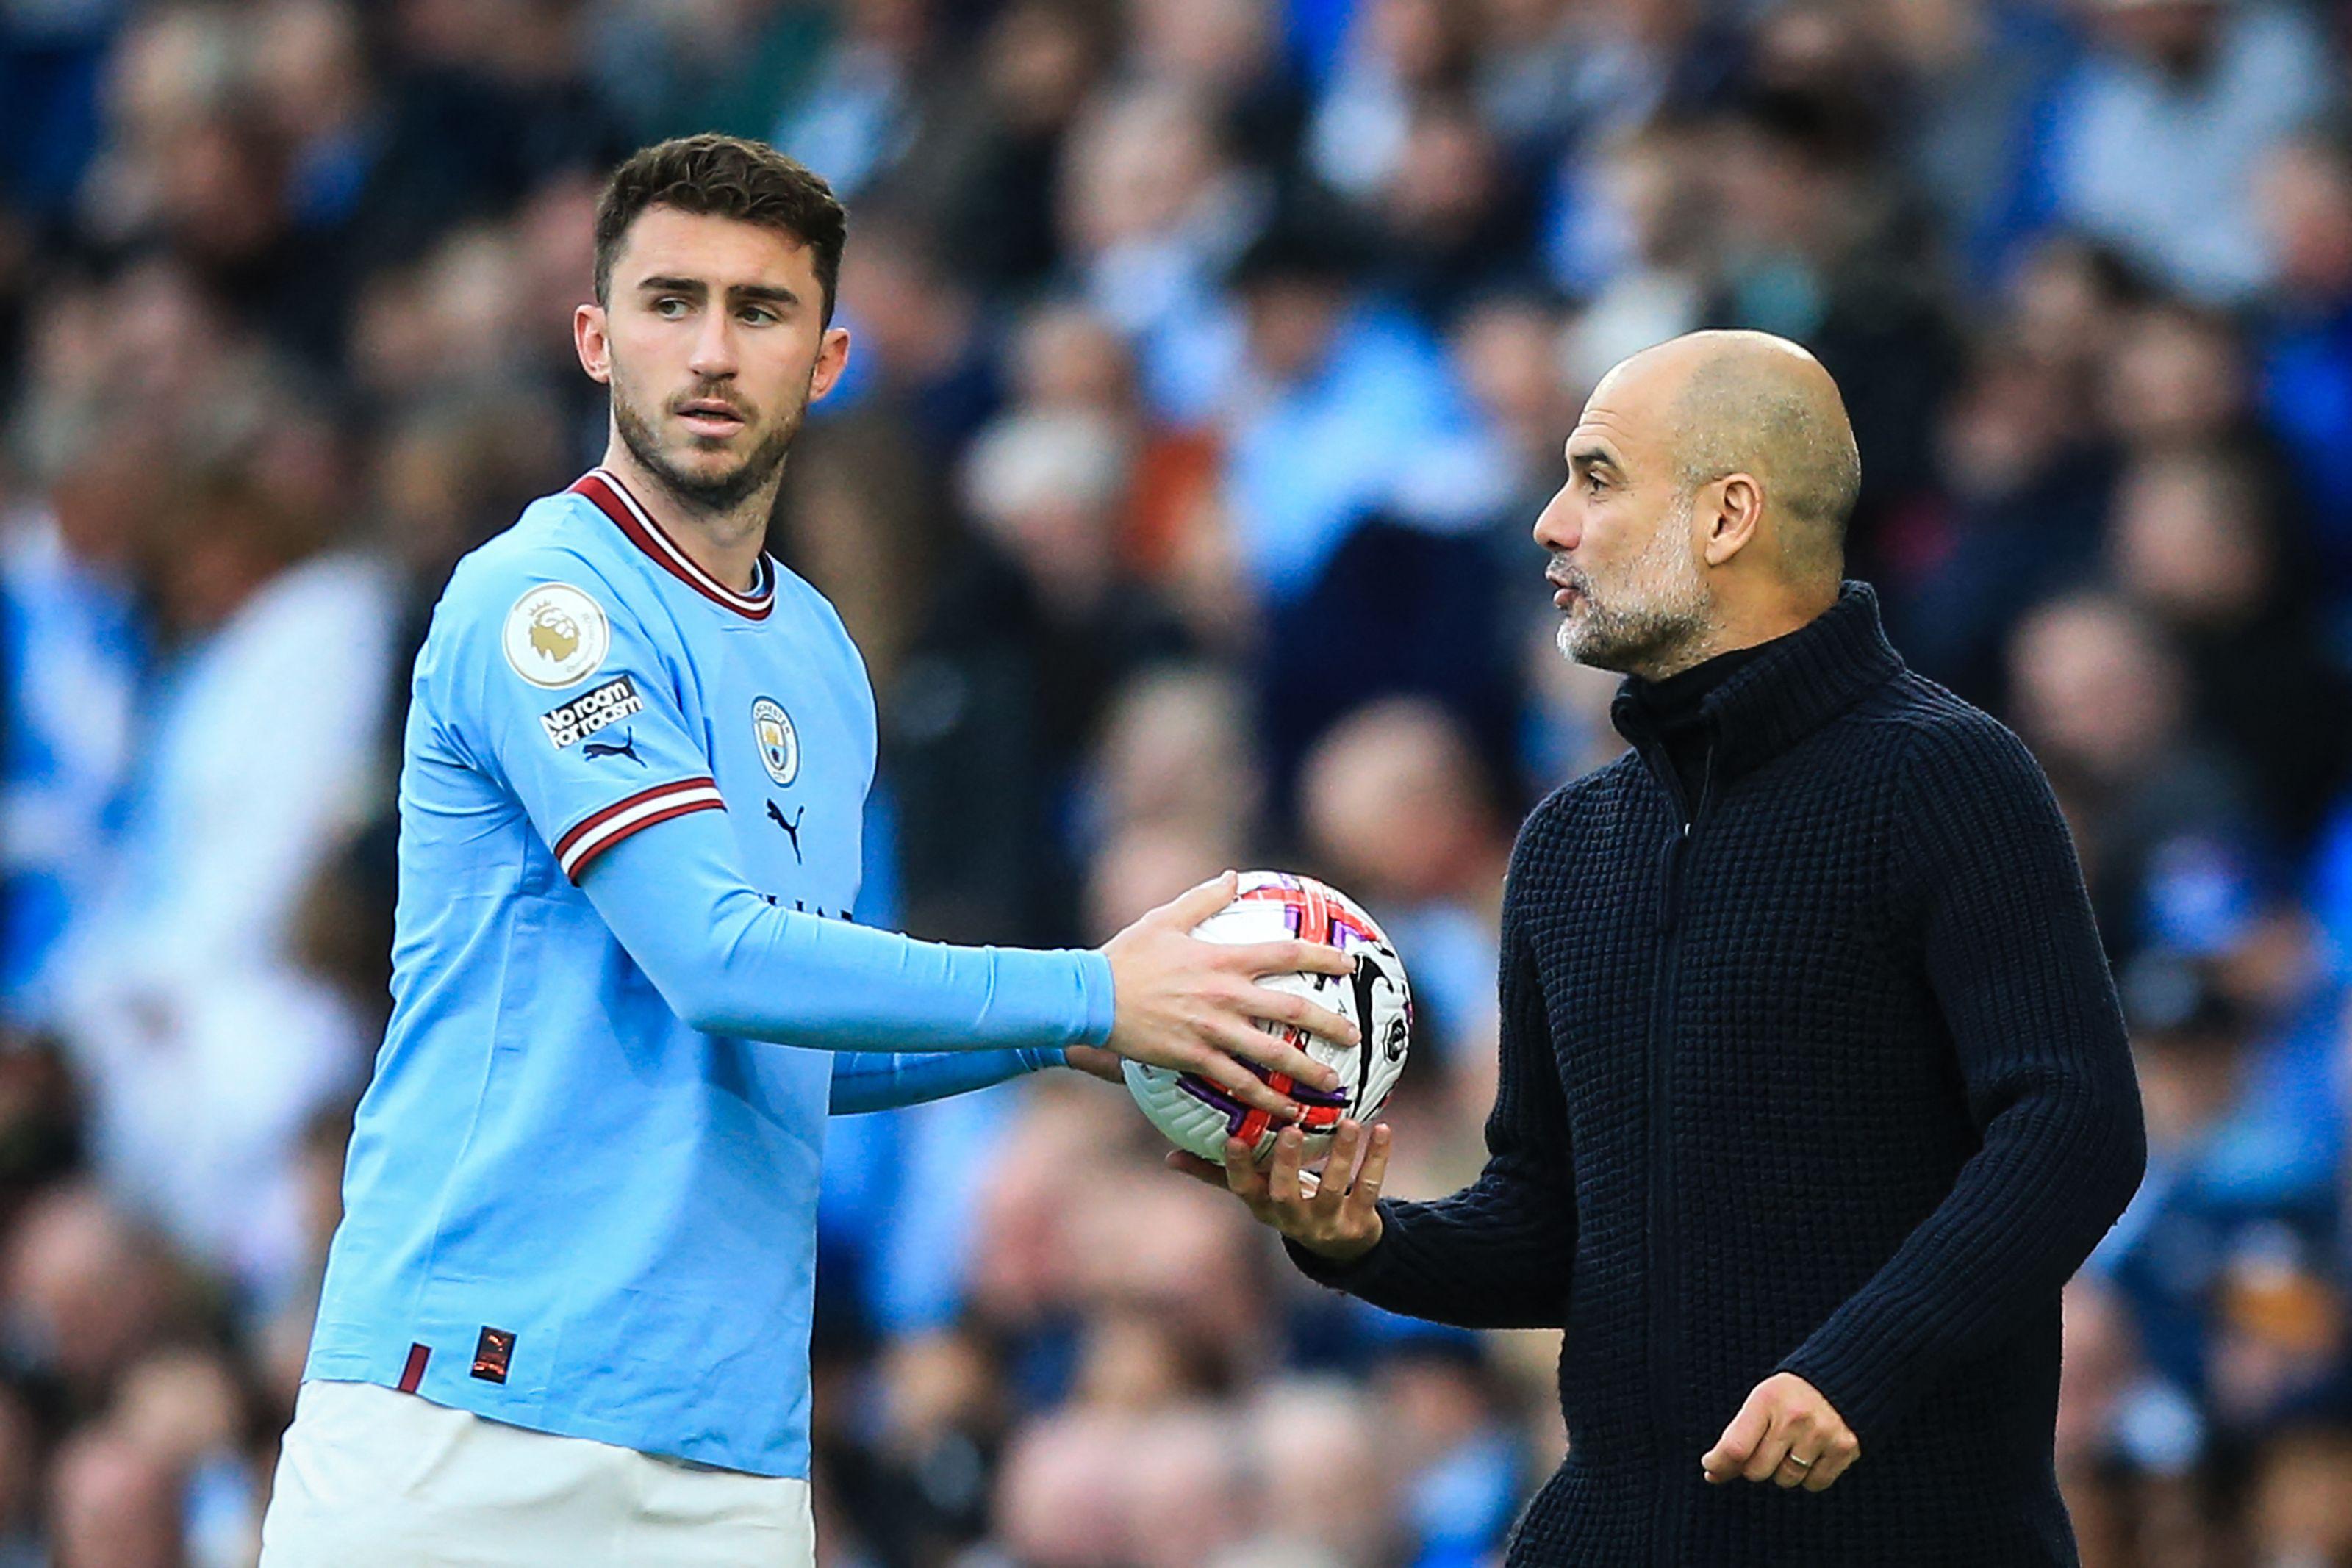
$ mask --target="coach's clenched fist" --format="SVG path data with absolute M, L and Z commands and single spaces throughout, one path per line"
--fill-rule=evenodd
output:
M 1757 1385 L 1702 1464 L 1709 1482 L 1721 1483 L 1738 1478 L 1759 1483 L 1769 1479 L 1781 1488 L 1824 1491 L 1855 1461 L 1860 1452 L 1860 1442 L 1820 1390 L 1792 1373 L 1779 1373 Z

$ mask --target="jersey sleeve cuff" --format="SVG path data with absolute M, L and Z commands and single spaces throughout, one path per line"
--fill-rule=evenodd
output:
M 1107 1043 L 1114 1028 L 1114 980 L 1107 956 L 1099 951 L 1085 950 L 1077 953 L 1079 979 L 1084 999 L 1085 1020 L 1082 1033 L 1072 1043 L 1101 1046 Z
M 705 776 L 655 786 L 627 797 L 587 816 L 558 838 L 552 848 L 561 869 L 575 884 L 590 863 L 605 851 L 635 833 L 662 821 L 697 810 L 724 810 L 725 803 L 712 778 Z

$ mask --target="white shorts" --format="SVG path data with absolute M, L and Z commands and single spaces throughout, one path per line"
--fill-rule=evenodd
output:
M 263 1531 L 262 1568 L 814 1568 L 814 1533 L 808 1482 L 719 1469 L 589 1440 L 530 1431 L 372 1384 L 318 1380 L 301 1385 L 293 1423 L 285 1436 Z

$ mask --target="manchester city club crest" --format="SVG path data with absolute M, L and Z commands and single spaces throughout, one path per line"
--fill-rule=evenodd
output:
M 800 760 L 799 742 L 792 720 L 781 705 L 764 695 L 754 702 L 752 712 L 755 735 L 765 770 L 778 786 L 789 786 L 797 776 Z

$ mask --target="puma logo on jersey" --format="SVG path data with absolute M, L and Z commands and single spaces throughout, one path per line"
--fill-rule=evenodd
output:
M 594 758 L 611 756 L 625 756 L 641 768 L 646 765 L 634 748 L 633 731 L 625 731 L 620 742 L 591 741 L 583 747 L 583 758 Z
M 805 804 L 798 808 L 793 817 L 788 821 L 776 802 L 771 799 L 766 805 L 767 815 L 789 836 L 797 863 L 803 861 L 799 836 L 800 826 L 806 810 Z

